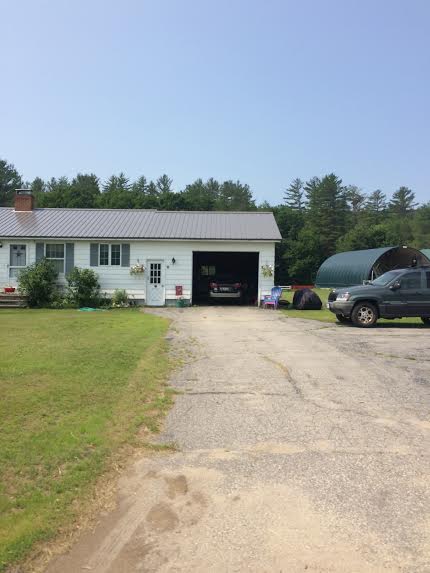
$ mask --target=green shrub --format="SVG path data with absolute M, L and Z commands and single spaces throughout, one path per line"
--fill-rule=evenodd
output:
M 27 267 L 22 270 L 19 275 L 19 292 L 28 297 L 28 303 L 30 307 L 39 307 L 48 306 L 51 302 L 57 290 L 56 281 L 58 274 L 52 262 L 45 259 L 44 259 Z
M 98 306 L 100 299 L 98 276 L 92 269 L 85 269 L 74 267 L 72 271 L 67 275 L 68 291 L 68 297 L 71 303 L 79 307 L 86 306 Z
M 115 290 L 112 296 L 112 306 L 117 307 L 123 307 L 128 306 L 129 302 L 128 301 L 128 295 L 125 289 L 116 289 Z
M 55 293 L 49 305 L 50 309 L 67 309 L 76 308 L 76 304 L 72 301 L 70 299 L 67 293 L 65 293 L 63 289 L 58 289 Z
M 110 308 L 112 305 L 112 298 L 109 296 L 108 296 L 106 292 L 105 292 L 101 294 L 100 301 L 99 305 L 104 308 Z

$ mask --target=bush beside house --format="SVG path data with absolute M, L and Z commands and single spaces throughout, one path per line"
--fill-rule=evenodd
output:
M 19 276 L 19 291 L 26 296 L 30 307 L 42 307 L 49 306 L 55 296 L 57 288 L 56 281 L 58 274 L 52 262 L 42 258 L 42 260 L 27 267 L 22 270 Z
M 88 306 L 98 306 L 100 303 L 100 287 L 97 274 L 91 269 L 82 269 L 75 266 L 66 278 L 68 285 L 68 300 L 74 305 L 79 307 Z
M 49 307 L 58 308 L 92 306 L 99 306 L 101 302 L 100 291 L 100 287 L 97 274 L 91 269 L 83 269 L 76 267 L 67 275 L 67 289 L 66 294 L 57 284 L 58 273 L 52 263 L 46 259 L 42 260 L 29 266 L 21 271 L 19 278 L 19 292 L 27 297 L 29 307 Z

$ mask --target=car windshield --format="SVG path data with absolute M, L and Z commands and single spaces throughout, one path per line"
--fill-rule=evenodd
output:
M 378 286 L 384 286 L 386 285 L 399 276 L 403 271 L 399 270 L 393 270 L 385 273 L 369 283 Z

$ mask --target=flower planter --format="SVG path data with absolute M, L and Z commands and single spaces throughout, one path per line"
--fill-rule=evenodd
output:
M 16 289 L 15 287 L 4 287 L 4 292 L 7 293 L 14 293 Z

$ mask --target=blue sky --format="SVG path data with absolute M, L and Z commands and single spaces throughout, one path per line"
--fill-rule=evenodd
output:
M 368 192 L 380 187 L 389 195 L 402 184 L 412 187 L 421 202 L 430 201 L 430 36 L 429 32 L 430 4 L 427 0 L 215 0 L 50 0 L 0 1 L 1 15 L 0 156 L 14 163 L 26 179 L 94 172 L 103 179 L 122 170 L 133 179 L 144 173 L 149 179 L 167 172 L 177 191 L 196 178 L 238 179 L 249 184 L 258 200 L 281 201 L 283 190 L 295 176 L 304 179 L 334 171 L 348 184 L 355 184 Z

